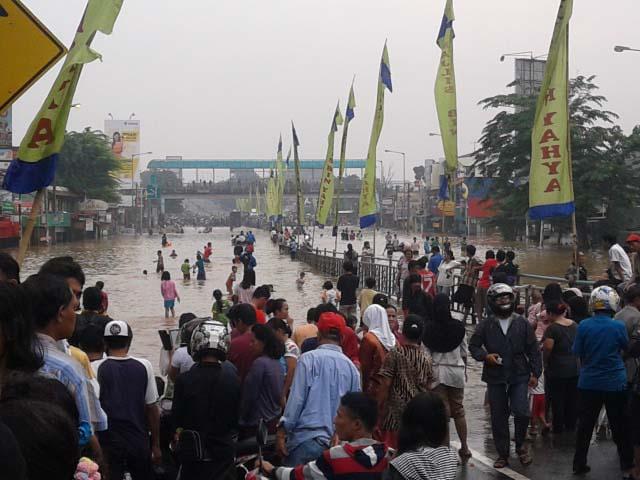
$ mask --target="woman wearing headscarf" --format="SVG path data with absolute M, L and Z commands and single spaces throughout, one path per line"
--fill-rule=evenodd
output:
M 359 356 L 363 386 L 363 391 L 367 393 L 371 378 L 379 371 L 389 351 L 393 349 L 396 345 L 396 340 L 389 325 L 386 310 L 381 306 L 376 304 L 372 304 L 365 310 L 363 318 L 363 323 L 367 330 L 363 337 L 360 347 Z
M 372 387 L 370 393 L 374 395 L 378 404 L 379 416 L 379 428 L 377 432 L 378 439 L 383 441 L 390 447 L 397 447 L 398 432 L 401 422 L 402 413 L 408 402 L 418 394 L 428 391 L 434 378 L 430 359 L 427 353 L 421 346 L 421 342 L 424 326 L 422 318 L 416 315 L 409 315 L 403 323 L 402 330 L 405 343 L 392 350 L 386 357 L 382 367 L 378 373 L 371 381 Z
M 460 457 L 464 460 L 468 459 L 471 455 L 467 442 L 467 426 L 463 403 L 468 351 L 466 339 L 466 333 L 463 322 L 453 318 L 450 311 L 450 297 L 445 294 L 438 294 L 434 300 L 433 315 L 432 320 L 426 323 L 423 339 L 425 345 L 431 355 L 435 379 L 434 393 L 438 394 L 444 402 L 446 408 L 447 418 L 453 418 L 461 445 L 459 452 Z M 447 445 L 449 439 L 447 434 Z

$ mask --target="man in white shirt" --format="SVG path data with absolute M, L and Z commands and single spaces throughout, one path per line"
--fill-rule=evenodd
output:
M 618 244 L 615 236 L 608 234 L 602 237 L 604 244 L 608 251 L 609 263 L 608 275 L 610 280 L 615 284 L 630 282 L 632 276 L 632 268 L 630 260 L 627 254 L 622 247 Z

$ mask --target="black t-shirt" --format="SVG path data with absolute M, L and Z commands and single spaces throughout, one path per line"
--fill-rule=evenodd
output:
M 188 371 L 179 375 L 175 384 L 172 408 L 172 415 L 175 426 L 185 429 L 198 431 L 203 439 L 209 454 L 215 462 L 226 463 L 233 461 L 234 447 L 233 435 L 238 427 L 238 423 L 240 399 L 240 380 L 232 368 L 225 361 L 225 365 L 205 363 L 197 363 Z
M 344 274 L 339 277 L 337 284 L 337 288 L 341 294 L 340 306 L 356 305 L 357 301 L 356 292 L 359 284 L 359 277 L 353 274 Z
M 109 443 L 118 443 L 143 448 L 148 445 L 148 432 L 145 409 L 146 405 L 155 403 L 158 399 L 152 367 L 148 361 L 131 357 L 121 358 L 110 357 L 99 362 L 96 371 L 97 380 L 100 386 L 100 403 L 108 417 L 108 429 Z
M 104 332 L 105 325 L 114 319 L 108 317 L 110 316 L 100 314 L 92 311 L 84 311 L 81 313 L 76 315 L 76 323 L 74 332 L 71 338 L 69 338 L 69 343 L 74 346 L 79 347 L 80 338 L 84 330 L 91 324 L 96 325 Z
M 546 373 L 549 378 L 573 378 L 579 375 L 577 359 L 573 353 L 572 349 L 577 332 L 577 324 L 574 323 L 569 326 L 564 326 L 553 322 L 546 330 L 544 334 L 543 340 L 549 338 L 554 340 L 554 345 L 549 358 Z

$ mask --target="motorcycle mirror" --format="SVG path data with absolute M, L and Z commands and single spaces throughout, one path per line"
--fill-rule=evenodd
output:
M 262 447 L 266 446 L 268 438 L 268 431 L 267 426 L 263 420 L 264 419 L 260 419 L 258 423 L 257 430 L 257 436 L 256 440 L 258 445 Z

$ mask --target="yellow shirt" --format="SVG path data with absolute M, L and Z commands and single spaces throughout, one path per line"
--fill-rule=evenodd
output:
M 378 292 L 372 289 L 365 288 L 361 290 L 359 298 L 359 305 L 362 318 L 366 309 L 372 304 L 373 298 Z
M 92 368 L 88 357 L 85 352 L 78 348 L 73 346 L 69 346 L 69 353 L 74 359 L 80 363 L 88 378 L 90 379 L 94 379 L 95 375 Z

